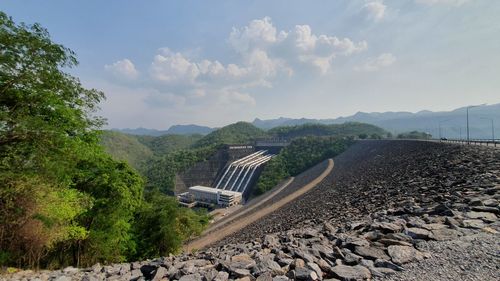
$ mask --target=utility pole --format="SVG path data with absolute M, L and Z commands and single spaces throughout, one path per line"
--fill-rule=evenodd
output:
M 470 144 L 469 126 L 469 107 L 467 107 L 467 122 L 466 126 L 467 136 L 467 144 Z
M 466 110 L 467 112 L 467 129 L 466 127 L 467 131 L 467 144 L 470 144 L 470 140 L 469 127 L 469 109 L 472 108 L 485 105 L 486 104 L 481 104 L 483 105 L 467 106 Z

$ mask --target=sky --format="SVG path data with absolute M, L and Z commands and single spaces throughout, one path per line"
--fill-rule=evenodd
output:
M 108 98 L 100 104 L 100 114 L 108 120 L 107 128 L 130 128 L 141 127 L 164 129 L 176 124 L 195 124 L 216 127 L 239 121 L 284 117 L 299 118 L 333 118 L 363 112 L 439 110 L 450 110 L 467 104 L 500 103 L 500 0 L 417 0 L 255 1 L 106 1 L 90 0 L 72 1 L 0 0 L 0 8 L 17 22 L 39 23 L 48 29 L 53 40 L 75 51 L 80 64 L 68 72 L 80 78 L 85 87 L 102 90 Z

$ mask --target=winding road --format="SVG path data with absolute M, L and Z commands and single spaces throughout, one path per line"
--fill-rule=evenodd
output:
M 273 212 L 290 202 L 301 196 L 318 185 L 324 178 L 330 174 L 333 169 L 334 165 L 333 159 L 328 159 L 328 164 L 325 170 L 317 177 L 294 192 L 288 195 L 271 205 L 262 207 L 264 203 L 270 200 L 282 192 L 293 180 L 292 178 L 280 187 L 274 191 L 267 197 L 263 199 L 256 204 L 244 209 L 233 216 L 231 216 L 213 225 L 199 237 L 187 243 L 184 247 L 184 251 L 188 252 L 206 247 L 243 228 L 248 225 Z M 256 208 L 263 207 L 259 210 L 252 213 Z M 243 216 L 247 214 L 249 216 Z

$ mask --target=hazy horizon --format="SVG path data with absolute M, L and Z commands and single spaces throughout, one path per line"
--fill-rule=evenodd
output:
M 327 1 L 255 1 L 251 3 L 240 1 L 222 1 L 215 3 L 188 1 L 174 3 L 158 1 L 143 2 L 139 1 L 87 1 L 83 2 L 47 1 L 6 1 L 0 2 L 0 8 L 17 22 L 38 23 L 48 29 L 54 41 L 75 51 L 80 62 L 70 73 L 80 78 L 85 86 L 99 89 L 105 92 L 107 100 L 101 104 L 101 115 L 108 119 L 107 128 L 143 128 L 165 129 L 176 124 L 193 124 L 218 127 L 239 121 L 284 117 L 322 119 L 353 115 L 357 112 L 418 111 L 448 111 L 471 104 L 500 103 L 498 68 L 500 61 L 500 2 L 493 0 L 357 0 Z

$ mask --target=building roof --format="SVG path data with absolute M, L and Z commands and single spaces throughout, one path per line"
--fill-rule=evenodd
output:
M 189 190 L 199 191 L 203 192 L 212 193 L 214 194 L 219 193 L 227 195 L 241 196 L 241 193 L 239 192 L 225 190 L 209 187 L 197 185 L 198 186 L 195 186 L 189 187 Z

